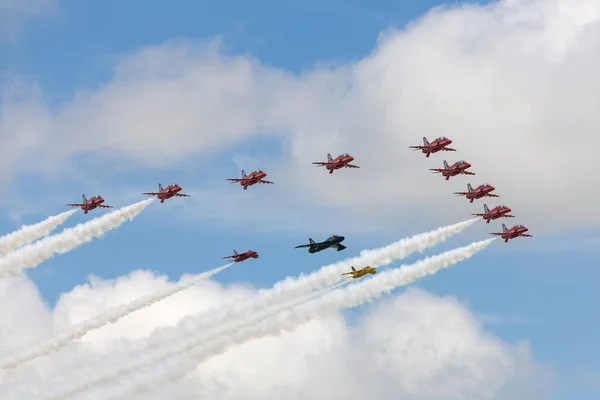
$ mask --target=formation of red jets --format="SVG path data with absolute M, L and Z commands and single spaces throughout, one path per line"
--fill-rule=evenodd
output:
M 419 150 L 428 157 L 433 153 L 441 151 L 457 151 L 448 147 L 453 141 L 446 137 L 439 137 L 430 143 L 425 136 L 423 138 L 423 146 L 408 146 L 414 150 Z M 451 165 L 444 160 L 443 162 L 444 168 L 429 169 L 435 173 L 439 173 L 447 180 L 454 176 L 461 175 L 476 175 L 472 172 L 466 170 L 471 167 L 471 164 L 463 160 L 458 161 Z M 480 185 L 474 189 L 469 182 L 467 185 L 467 192 L 455 192 L 456 195 L 464 196 L 472 203 L 477 199 L 485 197 L 500 197 L 492 193 L 496 187 L 486 183 Z M 505 205 L 500 205 L 490 210 L 486 204 L 484 204 L 484 213 L 471 214 L 475 216 L 481 216 L 488 224 L 492 220 L 503 218 L 511 218 L 515 216 L 508 214 L 513 210 Z M 519 237 L 533 237 L 528 233 L 528 228 L 523 225 L 516 225 L 508 229 L 504 223 L 502 225 L 502 232 L 495 232 L 490 234 L 499 236 L 503 239 L 505 243 L 509 240 Z
M 361 168 L 351 163 L 355 160 L 352 155 L 345 153 L 334 158 L 328 153 L 326 162 L 313 162 L 312 164 L 326 168 L 331 175 L 336 170 L 344 168 Z M 429 158 L 431 154 L 443 151 L 458 151 L 447 146 L 453 143 L 451 139 L 442 136 L 430 143 L 424 136 L 422 146 L 409 146 L 414 150 L 419 150 Z M 461 160 L 449 165 L 445 159 L 443 163 L 444 168 L 435 168 L 430 170 L 440 174 L 448 181 L 451 177 L 459 175 L 477 175 L 467 170 L 472 166 L 467 161 Z M 265 180 L 267 173 L 259 169 L 251 172 L 248 176 L 242 169 L 240 178 L 226 178 L 232 183 L 239 183 L 244 190 L 256 184 L 274 184 L 274 182 Z M 463 196 L 472 203 L 477 199 L 485 197 L 500 197 L 492 193 L 496 187 L 486 183 L 474 188 L 467 182 L 467 192 L 455 192 L 456 195 Z M 168 199 L 175 197 L 191 197 L 187 194 L 181 193 L 182 187 L 177 184 L 171 184 L 165 188 L 159 183 L 157 192 L 146 192 L 142 194 L 157 197 L 161 203 Z M 475 216 L 481 216 L 488 224 L 493 220 L 501 218 L 512 218 L 511 209 L 505 205 L 499 205 L 490 210 L 484 203 L 484 213 L 471 214 Z M 502 232 L 494 232 L 490 234 L 499 236 L 505 241 L 519 237 L 533 237 L 528 233 L 528 228 L 523 225 L 515 225 L 509 229 L 502 223 Z M 112 206 L 103 204 L 105 201 L 103 197 L 98 195 L 87 199 L 84 193 L 82 203 L 67 204 L 68 206 L 81 207 L 85 214 L 96 208 L 112 208 Z M 251 258 L 258 259 L 260 255 L 252 249 L 240 254 L 235 249 L 232 255 L 222 258 L 231 259 L 235 262 L 240 262 Z
M 272 184 L 275 182 L 265 180 L 267 173 L 261 170 L 252 171 L 248 176 L 243 169 L 241 172 L 241 178 L 226 178 L 232 183 L 239 183 L 243 190 L 247 190 L 251 186 L 258 184 Z M 333 159 L 329 152 L 327 155 L 327 162 L 314 162 L 313 164 L 326 167 L 330 174 L 339 169 L 344 168 L 361 168 L 350 163 L 355 160 L 352 155 L 345 153 Z M 175 197 L 191 197 L 188 194 L 180 193 L 183 189 L 179 184 L 171 184 L 165 188 L 159 183 L 157 192 L 146 192 L 142 194 L 152 196 L 156 196 L 162 204 L 166 200 Z M 113 208 L 113 206 L 102 204 L 106 201 L 101 195 L 94 196 L 89 199 L 83 193 L 82 198 L 82 203 L 73 203 L 67 204 L 67 206 L 80 207 L 86 215 L 88 212 L 97 208 Z M 224 257 L 225 260 L 229 258 L 236 262 L 240 262 L 250 258 L 258 259 L 259 255 L 255 250 L 249 250 L 243 253 L 238 253 L 234 250 L 231 256 Z

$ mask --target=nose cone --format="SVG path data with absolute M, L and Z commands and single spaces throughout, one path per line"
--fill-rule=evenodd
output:
M 340 242 L 345 240 L 345 237 L 343 236 L 338 236 L 337 238 Z
M 260 175 L 261 178 L 264 178 L 268 175 L 267 174 L 266 172 L 262 172 Z
M 103 197 L 100 197 L 98 198 L 99 202 L 104 202 L 105 201 Z
M 495 190 L 495 187 L 491 185 L 490 185 L 488 189 L 490 191 L 491 191 Z
M 450 139 L 447 139 L 446 143 L 448 144 L 448 145 L 453 143 L 454 142 Z
M 354 157 L 352 156 L 348 156 L 348 158 L 347 158 L 349 162 L 350 162 L 354 161 Z
M 472 167 L 471 166 L 471 164 L 467 162 L 465 164 L 466 168 Z
M 505 211 L 508 213 L 512 211 L 512 209 L 508 207 L 507 207 L 506 206 Z

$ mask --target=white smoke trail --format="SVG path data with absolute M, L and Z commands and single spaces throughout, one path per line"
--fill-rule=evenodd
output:
M 459 233 L 480 219 L 475 218 L 463 222 L 438 228 L 432 231 L 418 234 L 398 241 L 380 248 L 361 251 L 359 256 L 340 261 L 323 267 L 307 276 L 302 274 L 296 278 L 289 277 L 277 283 L 270 289 L 259 290 L 256 297 L 243 302 L 236 303 L 224 309 L 202 315 L 195 318 L 189 317 L 179 322 L 177 327 L 154 332 L 147 340 L 134 343 L 130 343 L 123 347 L 119 353 L 126 353 L 132 356 L 138 353 L 147 351 L 152 348 L 158 348 L 171 342 L 173 329 L 179 329 L 182 338 L 199 330 L 216 326 L 224 322 L 259 312 L 283 301 L 287 301 L 306 294 L 315 289 L 332 285 L 344 279 L 340 274 L 348 271 L 352 265 L 359 268 L 367 265 L 380 266 L 389 264 L 394 260 L 401 259 L 414 252 L 420 252 L 445 240 L 449 237 Z
M 496 238 L 491 238 L 426 258 L 413 264 L 381 273 L 359 283 L 349 286 L 343 290 L 339 289 L 326 294 L 302 307 L 293 307 L 275 314 L 270 313 L 259 319 L 250 318 L 244 322 L 235 321 L 208 331 L 200 331 L 183 339 L 176 334 L 171 341 L 175 345 L 162 351 L 143 355 L 138 362 L 128 366 L 120 365 L 106 374 L 91 380 L 78 383 L 50 400 L 61 400 L 92 388 L 100 383 L 132 373 L 159 363 L 164 360 L 174 356 L 181 356 L 166 366 L 159 365 L 146 373 L 131 376 L 119 382 L 114 393 L 104 390 L 98 394 L 100 399 L 128 399 L 133 395 L 152 388 L 161 388 L 165 383 L 181 377 L 194 368 L 205 359 L 221 353 L 231 346 L 242 343 L 253 338 L 277 334 L 319 317 L 327 315 L 345 307 L 352 307 L 379 297 L 397 287 L 408 284 L 424 276 L 433 274 L 439 270 L 469 258 L 491 244 Z M 200 345 L 208 341 L 204 347 Z M 86 399 L 93 398 L 88 395 Z
M 80 338 L 92 330 L 100 328 L 110 323 L 114 323 L 120 319 L 136 311 L 149 306 L 166 298 L 189 288 L 194 285 L 207 279 L 234 264 L 229 262 L 229 264 L 207 271 L 188 281 L 177 285 L 162 292 L 137 299 L 128 304 L 108 310 L 102 314 L 93 318 L 89 319 L 74 327 L 68 332 L 36 346 L 27 348 L 24 352 L 0 361 L 0 368 L 6 369 L 15 367 L 22 363 L 29 361 L 57 350 L 68 344 L 73 340 Z
M 77 210 L 70 210 L 48 218 L 36 224 L 28 225 L 24 225 L 18 230 L 4 236 L 0 237 L 0 256 L 3 256 L 11 252 L 20 247 L 30 243 L 46 235 L 57 227 L 65 222 L 68 218 L 74 214 Z
M 63 230 L 63 232 L 51 236 L 29 245 L 22 247 L 0 259 L 0 278 L 10 277 L 18 275 L 23 269 L 35 267 L 57 253 L 65 253 L 84 243 L 91 241 L 94 237 L 101 237 L 107 232 L 118 227 L 127 220 L 131 220 L 153 201 L 153 199 L 148 199 L 114 211 L 87 222 L 79 224 L 74 227 Z

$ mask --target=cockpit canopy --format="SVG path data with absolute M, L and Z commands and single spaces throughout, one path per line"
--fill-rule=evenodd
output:
M 458 163 L 460 164 L 464 164 L 467 162 L 464 160 L 459 160 Z
M 252 171 L 252 173 L 257 174 L 263 173 L 263 171 L 259 169 Z
M 441 140 L 447 140 L 447 137 L 443 136 L 442 136 L 437 139 Z
M 343 157 L 347 157 L 351 156 L 347 153 L 344 153 L 340 155 Z
M 523 228 L 524 226 L 520 224 L 515 226 L 517 227 L 515 228 Z
M 505 205 L 503 204 L 499 206 L 499 208 L 503 208 L 504 209 L 509 208 Z
M 487 183 L 482 184 L 483 187 L 487 187 L 491 186 Z

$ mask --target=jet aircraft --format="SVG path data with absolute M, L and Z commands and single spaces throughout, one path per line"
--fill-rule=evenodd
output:
M 179 193 L 182 189 L 181 185 L 176 184 L 172 184 L 164 188 L 159 182 L 158 186 L 159 192 L 147 192 L 142 194 L 153 196 L 157 196 L 158 199 L 160 199 L 160 203 L 164 203 L 164 201 L 170 198 L 175 197 L 191 197 L 186 194 Z
M 444 167 L 443 169 L 435 168 L 437 169 L 429 169 L 435 173 L 441 173 L 445 178 L 445 180 L 449 180 L 450 177 L 462 174 L 465 175 L 475 175 L 475 173 L 467 171 L 466 170 L 471 167 L 471 164 L 463 160 L 457 161 L 453 165 L 449 166 L 446 160 L 443 161 Z
M 428 159 L 431 153 L 435 153 L 441 151 L 456 151 L 456 149 L 446 147 L 452 143 L 452 140 L 446 137 L 442 136 L 437 138 L 431 143 L 428 141 L 426 137 L 423 137 L 423 141 L 424 145 L 422 146 L 410 146 L 408 147 L 414 150 L 421 150 L 425 154 Z
M 509 229 L 508 230 L 506 226 L 503 222 L 502 226 L 503 232 L 499 233 L 497 232 L 489 234 L 500 236 L 504 240 L 505 244 L 509 239 L 513 239 L 519 237 L 532 237 L 532 235 L 524 233 L 528 231 L 528 228 L 523 225 L 516 225 Z
M 513 210 L 505 205 L 500 205 L 490 210 L 486 204 L 484 204 L 484 213 L 471 214 L 474 216 L 480 216 L 489 224 L 491 220 L 495 220 L 501 218 L 512 218 L 515 216 L 508 214 Z
M 461 196 L 465 196 L 472 204 L 475 199 L 486 197 L 498 197 L 500 196 L 490 193 L 495 190 L 495 187 L 486 183 L 478 186 L 477 188 L 473 189 L 469 182 L 467 185 L 468 192 L 455 192 L 454 194 Z
M 345 273 L 342 274 L 342 276 L 347 275 L 352 275 L 352 278 L 355 279 L 360 278 L 366 275 L 367 274 L 376 274 L 377 272 L 375 267 L 367 266 L 361 269 L 357 270 L 352 266 L 352 271 Z
M 243 188 L 243 190 L 247 190 L 248 186 L 251 186 L 258 183 L 263 184 L 272 184 L 275 182 L 268 181 L 263 179 L 267 176 L 267 173 L 261 170 L 252 171 L 250 175 L 246 175 L 245 171 L 243 169 L 241 172 L 242 178 L 228 178 L 227 180 L 233 183 L 239 183 Z
M 355 158 L 349 154 L 345 153 L 340 155 L 334 159 L 332 157 L 330 153 L 327 154 L 327 162 L 315 162 L 311 163 L 320 167 L 324 165 L 331 175 L 334 171 L 343 168 L 361 168 L 356 165 L 350 164 Z
M 250 258 L 258 259 L 260 257 L 259 256 L 257 252 L 253 250 L 249 250 L 243 253 L 239 253 L 238 254 L 236 250 L 233 250 L 233 255 L 225 257 L 222 258 L 224 259 L 231 258 L 235 262 L 240 262 Z
M 77 207 L 81 207 L 84 212 L 84 214 L 88 214 L 88 212 L 94 209 L 99 208 L 113 208 L 113 206 L 103 204 L 105 200 L 101 195 L 94 196 L 89 199 L 86 198 L 85 193 L 82 196 L 82 203 L 80 204 L 76 203 L 66 204 L 68 206 Z
M 324 241 L 319 243 L 315 242 L 312 238 L 309 238 L 309 244 L 301 245 L 294 247 L 297 248 L 309 248 L 308 252 L 312 254 L 330 248 L 336 248 L 338 252 L 348 248 L 340 243 L 346 238 L 344 236 L 332 235 Z

